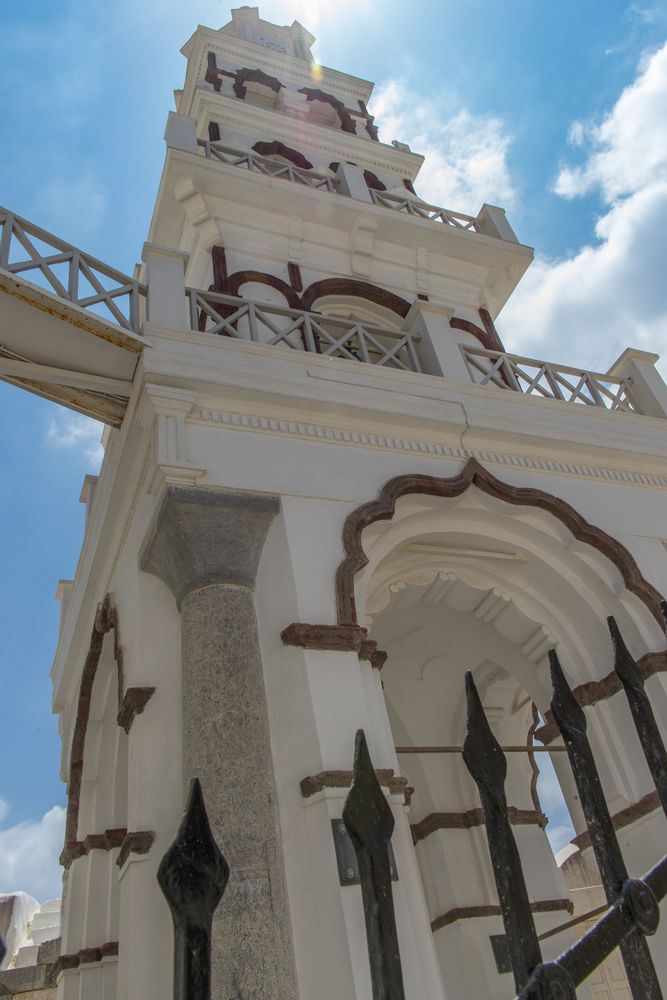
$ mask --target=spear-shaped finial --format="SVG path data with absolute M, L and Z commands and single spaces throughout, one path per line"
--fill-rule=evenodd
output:
M 195 776 L 191 783 L 185 811 L 175 839 L 163 857 L 158 869 L 158 881 L 171 910 L 175 934 L 174 961 L 174 1000 L 210 1000 L 211 946 L 211 926 L 213 914 L 224 892 L 229 876 L 229 867 L 213 836 L 207 814 L 199 780 Z

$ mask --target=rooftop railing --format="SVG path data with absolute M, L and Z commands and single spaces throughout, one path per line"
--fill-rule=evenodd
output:
M 608 374 L 592 372 L 584 369 L 565 366 L 501 352 L 465 346 L 462 350 L 471 379 L 477 385 L 491 385 L 501 389 L 508 389 L 531 395 L 573 403 L 579 403 L 611 410 L 637 412 L 636 408 L 629 399 L 626 380 Z
M 270 346 L 277 346 L 327 357 L 339 358 L 415 372 L 421 371 L 416 349 L 420 337 L 407 331 L 388 330 L 359 321 L 271 305 L 260 304 L 230 295 L 187 288 L 189 304 L 190 325 L 192 329 Z
M 417 217 L 440 222 L 459 229 L 476 232 L 478 219 L 462 213 L 455 212 L 436 206 L 431 205 L 419 199 L 371 189 L 370 193 L 374 203 L 385 207 Z
M 215 159 L 223 163 L 238 166 L 270 176 L 279 177 L 314 188 L 336 191 L 335 179 L 311 170 L 300 168 L 294 165 L 263 156 L 251 151 L 239 151 L 226 146 L 216 141 L 198 140 L 198 145 L 204 149 L 204 155 L 208 158 Z
M 5 209 L 0 206 L 0 268 L 13 274 L 27 275 L 29 279 L 46 291 L 89 311 L 104 320 L 110 320 L 123 328 L 137 333 L 141 332 L 140 298 L 147 295 L 146 286 L 74 246 Z
M 313 170 L 308 170 L 249 151 L 236 150 L 217 141 L 203 140 L 199 139 L 196 144 L 203 149 L 205 157 L 230 165 L 237 166 L 273 177 L 279 177 L 314 188 L 335 192 L 338 186 L 336 179 Z M 464 231 L 477 232 L 479 219 L 471 216 L 432 205 L 418 198 L 372 189 L 368 190 L 374 204 L 416 217 L 439 222 Z

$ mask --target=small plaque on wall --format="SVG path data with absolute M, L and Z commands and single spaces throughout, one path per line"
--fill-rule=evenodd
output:
M 342 819 L 333 819 L 331 824 L 337 862 L 340 885 L 360 885 L 359 871 L 354 847 Z M 390 842 L 389 851 L 390 877 L 392 881 L 398 881 L 398 876 L 393 849 Z

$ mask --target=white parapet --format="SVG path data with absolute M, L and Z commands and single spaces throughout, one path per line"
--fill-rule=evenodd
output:
M 142 251 L 142 259 L 146 265 L 148 290 L 147 319 L 152 323 L 176 329 L 184 330 L 188 328 L 185 289 L 185 272 L 189 259 L 189 253 L 154 243 L 146 242 Z
M 667 386 L 654 365 L 659 359 L 659 355 L 628 347 L 609 369 L 609 374 L 625 380 L 628 394 L 638 410 L 645 415 L 659 417 L 667 417 Z

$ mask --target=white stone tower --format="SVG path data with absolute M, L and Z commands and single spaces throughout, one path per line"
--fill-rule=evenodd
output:
M 187 73 L 166 128 L 166 158 L 141 271 L 127 288 L 146 305 L 142 328 L 111 341 L 75 297 L 57 307 L 78 317 L 79 332 L 127 358 L 103 388 L 92 362 L 74 400 L 41 359 L 29 385 L 110 423 L 100 478 L 86 483 L 87 526 L 75 580 L 61 585 L 62 629 L 53 669 L 54 709 L 60 715 L 68 805 L 64 925 L 58 1000 L 163 1000 L 172 994 L 173 927 L 155 872 L 177 828 L 190 778 L 200 777 L 213 828 L 233 874 L 214 921 L 214 1000 L 371 998 L 360 889 L 337 865 L 333 833 L 350 783 L 354 733 L 362 727 L 396 818 L 394 900 L 407 997 L 434 1000 L 513 996 L 512 977 L 498 972 L 490 938 L 503 933 L 476 790 L 458 754 L 409 753 L 420 747 L 460 747 L 464 730 L 463 672 L 471 669 L 500 742 L 528 747 L 538 723 L 543 740 L 553 740 L 546 650 L 554 644 L 585 708 L 603 782 L 631 868 L 644 871 L 662 852 L 666 825 L 614 682 L 606 616 L 614 614 L 634 655 L 643 659 L 657 715 L 667 721 L 665 634 L 658 604 L 667 587 L 665 524 L 667 389 L 653 368 L 654 356 L 630 350 L 604 375 L 504 354 L 493 322 L 532 259 L 499 208 L 485 204 L 474 218 L 426 204 L 414 193 L 422 158 L 401 143 L 383 144 L 366 107 L 373 85 L 312 62 L 312 37 L 300 24 L 277 28 L 243 6 L 220 31 L 199 27 L 186 45 Z M 512 756 L 507 793 L 539 931 L 564 923 L 571 907 L 567 886 L 551 855 L 535 785 L 535 753 Z M 585 828 L 566 761 L 557 751 L 553 760 L 578 833 Z M 28 380 L 27 361 L 8 359 L 4 377 Z M 545 941 L 545 954 L 556 954 L 571 940 L 566 931 Z M 578 846 L 590 872 L 590 846 L 582 834 Z M 658 937 L 654 960 L 666 968 Z

